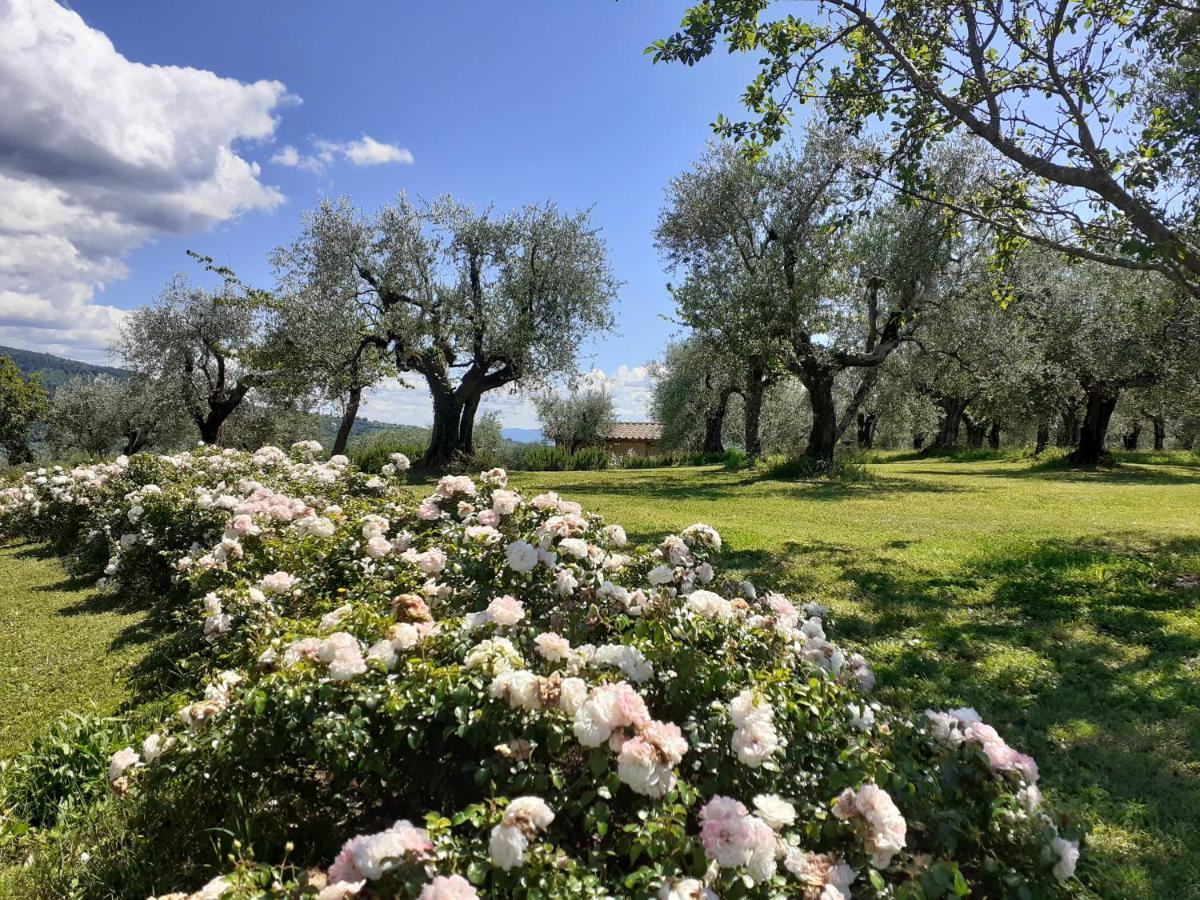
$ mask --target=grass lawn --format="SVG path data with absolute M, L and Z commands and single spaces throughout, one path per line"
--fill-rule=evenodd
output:
M 698 520 L 717 526 L 727 542 L 726 563 L 799 596 L 828 603 L 836 614 L 835 639 L 860 647 L 876 666 L 880 696 L 915 711 L 970 704 L 1042 764 L 1042 786 L 1057 805 L 1093 828 L 1079 872 L 1091 895 L 1115 898 L 1200 898 L 1200 468 L 1132 465 L 1102 474 L 1031 470 L 1027 462 L 925 460 L 872 465 L 875 481 L 854 485 L 791 484 L 710 468 L 520 474 L 512 480 L 523 490 L 554 489 L 625 526 L 635 540 L 648 542 Z M 0 758 L 21 750 L 56 714 L 93 705 L 108 713 L 135 695 L 127 680 L 155 650 L 155 632 L 136 611 L 70 581 L 56 562 L 25 547 L 0 548 Z
M 0 760 L 21 751 L 45 729 L 46 724 L 65 712 L 91 710 L 103 715 L 114 713 L 131 695 L 129 676 L 155 637 L 143 624 L 143 613 L 103 596 L 67 576 L 57 559 L 30 545 L 0 545 Z
M 837 618 L 835 638 L 857 644 L 877 668 L 880 696 L 914 710 L 971 704 L 1041 763 L 1043 788 L 1059 807 L 1085 819 L 1092 829 L 1079 874 L 1095 895 L 1114 898 L 1200 898 L 1200 468 L 1124 466 L 1115 472 L 1031 471 L 1027 462 L 922 460 L 872 466 L 877 481 L 860 485 L 787 484 L 709 468 L 521 474 L 514 479 L 522 489 L 553 489 L 622 524 L 640 541 L 700 520 L 721 530 L 731 563 L 804 597 L 829 603 Z

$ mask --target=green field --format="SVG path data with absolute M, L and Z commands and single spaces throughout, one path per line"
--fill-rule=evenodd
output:
M 1126 465 L 1105 474 L 1031 469 L 1027 462 L 924 460 L 873 466 L 874 480 L 863 484 L 790 484 L 712 468 L 520 474 L 513 479 L 522 490 L 553 489 L 626 526 L 633 540 L 645 542 L 699 520 L 715 525 L 727 540 L 727 563 L 805 599 L 820 599 L 835 611 L 834 638 L 862 649 L 877 667 L 879 696 L 910 710 L 971 704 L 1041 764 L 1043 786 L 1056 805 L 1091 826 L 1079 874 L 1095 896 L 1200 899 L 1200 468 Z M 133 693 L 124 680 L 151 646 L 152 634 L 135 610 L 101 599 L 65 578 L 56 563 L 19 547 L 0 554 L 0 756 L 20 750 L 54 715 L 92 703 L 108 713 Z

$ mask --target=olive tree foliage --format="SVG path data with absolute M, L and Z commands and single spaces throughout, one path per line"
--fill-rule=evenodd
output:
M 294 395 L 311 394 L 316 401 L 336 405 L 342 415 L 331 452 L 344 453 L 366 390 L 397 370 L 389 350 L 388 311 L 378 294 L 361 290 L 357 279 L 342 277 L 343 254 L 366 239 L 361 230 L 364 225 L 347 198 L 324 201 L 317 209 L 304 215 L 300 233 L 290 244 L 277 248 L 272 256 L 278 284 L 269 309 L 267 346 L 274 357 L 276 368 Z
M 720 343 L 706 339 L 703 334 L 694 333 L 681 340 L 669 343 L 662 359 L 649 364 L 649 373 L 652 383 L 651 415 L 663 426 L 661 445 L 667 449 L 696 450 L 708 453 L 718 453 L 724 450 L 724 439 L 731 399 L 744 397 L 744 367 L 736 357 L 722 350 Z
M 520 384 L 527 388 L 576 371 L 578 347 L 588 337 L 612 327 L 611 305 L 618 285 L 609 268 L 605 246 L 586 212 L 566 214 L 550 203 L 500 214 L 490 207 L 481 211 L 448 197 L 418 205 L 403 195 L 369 216 L 344 203 L 322 205 L 306 223 L 301 252 L 291 247 L 277 255 L 276 264 L 293 285 L 314 285 L 318 295 L 352 297 L 369 314 L 371 346 L 386 348 L 398 372 L 420 375 L 433 397 L 433 428 L 425 463 L 434 468 L 473 453 L 473 429 L 481 398 L 490 391 Z
M 36 374 L 25 377 L 12 359 L 6 356 L 0 356 L 0 446 L 10 464 L 21 464 L 33 461 L 33 452 L 29 443 L 31 426 L 43 417 L 47 401 L 47 395 Z
M 746 360 L 747 453 L 757 454 L 757 420 L 762 396 L 754 397 L 754 365 L 762 360 L 767 373 L 794 375 L 805 387 L 812 417 L 805 454 L 822 462 L 832 461 L 835 446 L 878 377 L 878 368 L 920 323 L 920 311 L 946 289 L 956 220 L 939 206 L 903 202 L 889 195 L 860 198 L 852 174 L 862 150 L 833 128 L 812 128 L 802 148 L 784 147 L 753 160 L 729 145 L 712 146 L 693 170 L 673 181 L 658 230 L 658 242 L 669 264 L 685 276 L 673 291 L 680 320 L 695 329 L 722 336 L 728 348 L 739 348 Z M 971 160 L 967 154 L 943 153 L 947 177 L 962 178 Z M 840 411 L 835 400 L 835 386 L 852 371 L 860 379 Z
M 995 297 L 995 280 L 984 255 L 977 253 L 960 265 L 952 302 L 932 304 L 924 311 L 920 334 L 913 339 L 913 351 L 907 355 L 904 377 L 914 390 L 927 398 L 938 410 L 937 428 L 925 449 L 947 449 L 960 443 L 962 424 L 966 424 L 968 445 L 980 447 L 989 428 L 996 444 L 1007 413 L 1034 417 L 1037 409 L 1017 410 L 1010 398 L 1041 396 L 1034 382 L 1043 376 L 1044 366 L 1037 354 L 1037 323 L 1029 321 L 1018 301 L 1002 307 Z
M 1069 459 L 1078 464 L 1094 465 L 1107 454 L 1109 422 L 1123 393 L 1135 389 L 1146 389 L 1184 381 L 1195 368 L 1195 349 L 1200 343 L 1200 304 L 1188 293 L 1158 276 L 1089 263 L 1065 266 L 1058 257 L 1029 255 L 1021 273 L 1019 301 L 1034 310 L 1042 322 L 1042 355 L 1047 364 L 1059 367 L 1079 386 L 1084 413 L 1075 448 Z
M 671 180 L 656 232 L 656 244 L 667 266 L 680 280 L 669 285 L 680 321 L 730 357 L 740 361 L 746 452 L 753 457 L 763 452 L 759 428 L 764 393 L 769 385 L 786 373 L 790 330 L 783 326 L 785 297 L 779 270 L 803 286 L 819 282 L 825 267 L 820 260 L 832 243 L 832 233 L 847 214 L 843 204 L 850 194 L 843 158 L 845 146 L 837 134 L 818 134 L 799 152 L 786 147 L 774 156 L 753 161 L 728 144 L 710 144 L 692 168 Z
M 178 397 L 165 391 L 162 385 L 142 376 L 119 378 L 104 374 L 93 377 L 77 376 L 58 388 L 51 400 L 46 417 L 48 442 L 59 452 L 79 450 L 93 457 L 101 457 L 115 450 L 128 455 L 153 447 L 179 446 L 196 439 L 193 425 L 181 408 Z
M 819 99 L 824 114 L 856 134 L 874 130 L 887 135 L 890 146 L 880 155 L 881 177 L 910 194 L 944 204 L 994 228 L 1011 247 L 1030 240 L 1081 258 L 1164 274 L 1194 296 L 1200 296 L 1199 182 L 1196 161 L 1200 78 L 1195 70 L 1198 9 L 1194 3 L 1171 0 L 932 0 L 833 0 L 800 6 L 759 0 L 701 0 L 685 12 L 680 31 L 648 48 L 656 60 L 694 64 L 724 43 L 730 50 L 758 54 L 760 71 L 743 96 L 749 115 L 743 122 L 717 118 L 717 132 L 758 146 L 778 140 L 801 104 Z M 954 132 L 968 132 L 991 146 L 1006 165 L 949 193 L 931 189 L 929 149 Z
M 179 401 L 199 432 L 202 441 L 211 445 L 220 441 L 223 425 L 253 390 L 271 390 L 274 376 L 259 351 L 261 344 L 261 298 L 246 290 L 230 273 L 222 270 L 223 284 L 216 291 L 196 286 L 181 274 L 173 277 L 154 301 L 130 312 L 124 320 L 114 348 L 127 366 L 143 377 L 153 380 Z
M 615 420 L 612 397 L 605 390 L 588 388 L 583 390 L 571 390 L 567 392 L 547 392 L 535 398 L 534 402 L 543 435 L 554 442 L 556 446 L 563 447 L 573 454 L 582 447 L 598 445 L 611 429 Z

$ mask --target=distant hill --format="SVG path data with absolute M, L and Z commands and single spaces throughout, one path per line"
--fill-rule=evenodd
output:
M 39 374 L 43 385 L 51 394 L 61 385 L 77 375 L 95 376 L 105 374 L 119 378 L 127 378 L 130 373 L 126 370 L 115 367 L 96 365 L 69 359 L 50 354 L 9 347 L 0 346 L 0 355 L 11 357 L 24 375 L 35 373 Z

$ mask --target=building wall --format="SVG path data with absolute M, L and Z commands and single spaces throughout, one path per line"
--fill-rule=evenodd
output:
M 612 453 L 622 456 L 630 455 L 642 457 L 652 455 L 657 452 L 657 441 L 631 440 L 607 440 L 603 443 L 605 449 Z

